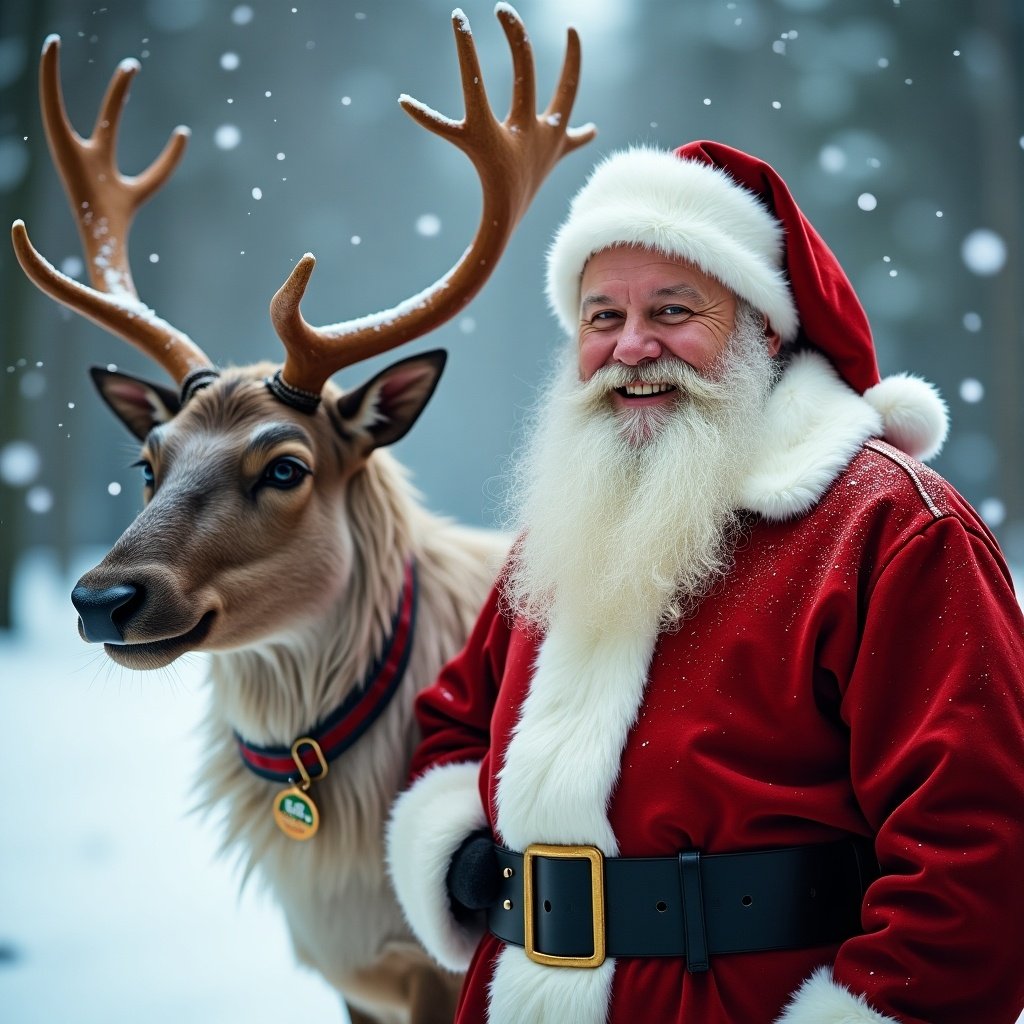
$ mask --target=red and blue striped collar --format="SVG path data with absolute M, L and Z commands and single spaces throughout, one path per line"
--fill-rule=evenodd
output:
M 414 564 L 411 560 L 406 564 L 401 598 L 392 622 L 389 641 L 381 655 L 362 681 L 336 710 L 302 736 L 316 741 L 329 764 L 353 745 L 367 730 L 385 709 L 401 683 L 408 663 L 414 634 L 417 600 L 417 582 Z M 235 733 L 242 762 L 256 774 L 266 779 L 281 782 L 296 781 L 296 766 L 290 746 L 256 746 Z M 305 745 L 299 755 L 315 781 L 321 770 L 316 753 L 312 747 Z

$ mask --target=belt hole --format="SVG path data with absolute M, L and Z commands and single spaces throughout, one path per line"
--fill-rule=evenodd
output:
M 546 913 L 550 913 L 552 908 L 551 902 L 548 900 L 543 901 L 543 907 Z
M 754 901 L 752 896 L 748 895 L 744 895 L 741 899 L 741 903 L 744 907 L 748 907 L 752 906 Z
M 668 907 L 666 901 L 658 901 L 656 904 L 656 908 L 659 913 L 663 913 L 667 911 Z

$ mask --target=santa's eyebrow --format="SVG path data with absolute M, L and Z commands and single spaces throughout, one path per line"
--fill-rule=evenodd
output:
M 706 304 L 707 296 L 697 288 L 690 284 L 682 283 L 681 284 L 662 287 L 650 293 L 650 298 L 675 298 L 682 299 L 695 305 Z M 608 295 L 598 293 L 587 295 L 581 299 L 581 312 L 585 312 L 589 308 L 596 305 L 616 305 L 616 300 Z
M 702 304 L 707 302 L 707 296 L 697 288 L 688 284 L 681 284 L 673 286 L 667 286 L 656 290 L 652 293 L 652 297 L 657 298 L 670 297 L 683 299 L 694 304 Z
M 613 299 L 609 296 L 602 294 L 592 294 L 584 297 L 581 301 L 581 311 L 585 310 L 590 307 L 596 305 L 610 305 L 614 304 Z

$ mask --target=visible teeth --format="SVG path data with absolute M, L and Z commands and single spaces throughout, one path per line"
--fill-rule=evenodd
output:
M 644 396 L 663 393 L 672 389 L 672 385 L 665 383 L 660 383 L 656 384 L 643 384 L 625 385 L 625 393 L 630 396 Z

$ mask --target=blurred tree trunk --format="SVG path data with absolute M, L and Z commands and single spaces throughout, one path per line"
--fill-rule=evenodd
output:
M 1024 359 L 1020 353 L 1024 339 L 1024 307 L 1020 287 L 1024 238 L 1019 173 L 1019 162 L 1021 98 L 1024 81 L 1021 70 L 1021 57 L 1024 44 L 1020 15 L 1013 7 L 1020 0 L 981 0 L 977 8 L 979 24 L 997 49 L 1000 66 L 977 100 L 977 114 L 981 130 L 981 180 L 985 183 L 983 207 L 987 225 L 1003 237 L 1007 248 L 1007 262 L 993 284 L 993 323 L 985 325 L 987 337 L 992 338 L 992 365 L 994 369 L 991 398 L 994 409 L 993 431 L 999 456 L 998 494 L 1011 516 L 1024 513 L 1024 413 L 1019 392 L 1024 373 Z
M 3 298 L 0 334 L 0 438 L 12 439 L 21 437 L 24 426 L 24 405 L 19 390 L 19 374 L 6 372 L 6 368 L 25 356 L 26 348 L 28 290 L 24 276 L 8 244 L 7 250 L 0 262 L 0 294 Z M 45 33 L 49 4 L 44 0 L 34 0 L 30 3 L 0 4 L 0 39 L 14 38 L 23 41 L 27 60 L 24 70 L 3 92 L 3 106 L 18 126 L 25 126 L 33 122 L 33 114 L 38 108 L 36 84 L 36 55 Z M 13 620 L 12 587 L 16 559 L 23 547 L 26 528 L 26 509 L 19 492 L 1 483 L 4 498 L 0 518 L 0 629 L 10 629 Z M 29 169 L 19 184 L 3 198 L 10 203 L 8 209 L 22 215 L 30 211 L 36 180 L 36 170 L 45 160 L 46 148 L 42 130 L 26 130 L 18 133 L 28 135 L 30 152 Z

